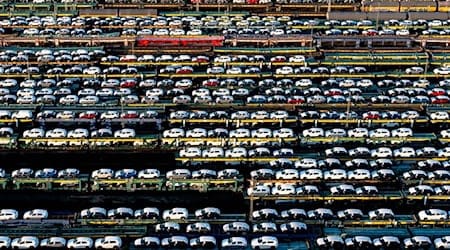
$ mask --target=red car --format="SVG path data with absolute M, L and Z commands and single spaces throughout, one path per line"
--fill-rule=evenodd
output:
M 328 89 L 330 90 L 326 90 L 324 93 L 325 96 L 330 96 L 343 95 L 343 91 L 339 89 Z
M 99 114 L 95 111 L 86 111 L 79 114 L 79 116 L 80 119 L 96 119 L 96 118 L 98 115 Z
M 134 88 L 137 84 L 136 80 L 132 79 L 127 79 L 125 80 L 120 83 L 120 87 L 123 88 Z
M 130 119 L 139 118 L 139 114 L 138 112 L 129 110 L 130 111 L 126 111 L 122 113 L 121 113 L 120 117 L 124 119 Z
M 176 70 L 176 74 L 192 74 L 193 72 L 193 68 L 188 66 L 183 66 L 185 67 L 182 67 Z
M 305 98 L 302 96 L 292 96 L 294 97 L 289 97 L 287 103 L 290 104 L 300 104 L 305 103 Z
M 433 88 L 432 90 L 428 91 L 428 95 L 432 97 L 440 96 L 444 96 L 446 95 L 446 91 L 444 89 L 440 88 Z
M 380 119 L 380 117 L 381 117 L 379 112 L 375 111 L 370 111 L 368 112 L 363 114 L 363 119 Z
M 220 83 L 219 80 L 215 79 L 209 79 L 205 80 L 202 82 L 202 86 L 207 87 L 215 87 L 219 86 Z
M 431 103 L 434 104 L 445 104 L 450 103 L 450 98 L 447 96 L 435 96 L 437 97 L 432 97 L 431 99 Z
M 210 61 L 208 57 L 204 56 L 196 56 L 198 57 L 194 57 L 192 60 L 193 62 L 204 63 L 208 63 Z

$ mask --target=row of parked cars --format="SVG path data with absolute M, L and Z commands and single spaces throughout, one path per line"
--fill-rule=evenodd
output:
M 187 169 L 178 169 L 167 171 L 165 177 L 169 179 L 206 179 L 204 178 L 213 179 L 235 179 L 240 177 L 240 172 L 236 169 L 228 168 L 217 171 L 206 169 L 200 169 L 191 171 Z M 145 179 L 153 179 L 165 176 L 157 169 L 143 169 L 138 171 L 134 169 L 127 168 L 114 171 L 114 170 L 107 168 L 102 168 L 92 171 L 91 176 L 92 179 L 130 179 L 134 178 Z M 70 168 L 59 170 L 51 168 L 46 168 L 35 171 L 29 168 L 22 168 L 12 171 L 11 176 L 13 178 L 76 178 L 80 177 L 80 171 L 75 168 Z M 6 178 L 6 172 L 4 169 L 0 169 L 0 178 Z
M 190 247 L 195 248 L 211 249 L 220 246 L 223 248 L 241 248 L 250 246 L 254 249 L 276 249 L 278 246 L 278 238 L 271 236 L 264 236 L 252 238 L 249 245 L 246 237 L 234 237 L 224 238 L 219 244 L 214 236 L 204 235 L 188 239 L 186 236 L 176 235 L 171 237 L 161 238 L 153 236 L 148 236 L 135 239 L 130 245 L 136 248 L 159 248 L 157 247 L 183 249 Z M 24 236 L 12 239 L 7 236 L 0 236 L 0 247 L 4 248 L 21 249 L 55 248 L 60 249 L 122 249 L 127 246 L 119 236 L 107 236 L 95 239 L 88 237 L 78 237 L 67 240 L 62 237 L 50 237 L 41 240 L 34 236 Z
M 325 26 L 324 35 L 353 35 L 357 34 L 370 35 L 409 35 L 418 30 L 424 34 L 444 34 L 447 30 L 439 28 L 447 21 L 435 20 L 416 22 L 417 27 L 413 30 L 413 21 L 408 20 L 400 21 L 396 20 L 396 25 L 381 24 L 382 28 L 379 30 L 375 28 L 373 21 L 369 20 L 347 20 L 343 21 L 331 20 L 310 20 L 294 19 L 288 16 L 269 16 L 261 17 L 253 15 L 251 16 L 204 16 L 200 18 L 194 17 L 169 17 L 161 16 L 149 18 L 133 17 L 102 18 L 64 17 L 56 18 L 51 16 L 39 17 L 34 16 L 26 18 L 16 17 L 12 20 L 6 19 L 1 21 L 1 26 L 7 29 L 10 25 L 30 27 L 21 32 L 25 35 L 76 35 L 81 36 L 85 35 L 96 36 L 100 35 L 113 27 L 117 27 L 122 35 L 170 35 L 169 32 L 161 33 L 156 31 L 165 30 L 169 27 L 181 30 L 186 27 L 190 27 L 195 31 L 206 31 L 210 33 L 220 34 L 220 30 L 225 29 L 224 34 L 228 35 L 239 30 L 245 30 L 242 34 L 258 34 L 271 35 L 300 34 L 309 30 L 295 28 L 295 26 L 303 26 L 312 29 L 319 25 Z M 247 0 L 249 4 L 270 3 L 265 0 L 253 1 Z M 400 25 L 404 26 L 400 29 L 393 29 L 389 26 Z M 245 0 L 232 0 L 236 3 L 246 3 Z M 189 33 L 193 35 L 202 35 L 202 33 Z M 183 35 L 188 34 L 179 32 L 175 35 Z M 294 3 L 299 0 L 289 0 Z M 60 26 L 55 30 L 53 26 Z M 71 33 L 70 30 L 78 32 Z
M 449 240 L 450 242 L 450 236 L 436 237 L 433 242 L 430 237 L 421 235 L 405 238 L 401 241 L 398 236 L 388 235 L 376 238 L 372 238 L 362 235 L 344 238 L 338 235 L 329 235 L 316 239 L 317 246 L 321 249 L 343 249 L 344 247 L 347 249 L 400 249 L 404 246 L 404 249 L 429 249 L 433 247 L 436 249 L 449 249 L 450 247 Z

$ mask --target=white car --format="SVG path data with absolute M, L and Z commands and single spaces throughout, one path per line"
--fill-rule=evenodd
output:
M 23 237 L 13 239 L 11 243 L 11 248 L 14 249 L 35 249 L 39 247 L 39 242 L 40 242 L 38 238 L 33 236 L 21 236 Z
M 179 152 L 179 156 L 182 157 L 201 157 L 202 153 L 202 150 L 200 148 L 196 147 L 186 147 L 188 148 L 181 149 Z
M 163 214 L 162 216 L 163 220 L 184 220 L 188 218 L 188 210 L 185 208 L 180 208 L 176 207 L 178 208 L 173 208 L 169 210 L 164 210 Z
M 399 128 L 391 131 L 392 138 L 393 137 L 409 137 L 413 136 L 413 132 L 411 128 Z
M 120 237 L 116 236 L 105 236 L 105 237 L 97 239 L 94 244 L 95 248 L 100 249 L 120 249 L 122 246 L 122 241 Z
M 290 184 L 276 184 L 272 189 L 271 193 L 273 194 L 271 195 L 295 195 L 296 191 L 296 189 L 294 185 Z
M 247 195 L 252 196 L 261 196 L 270 195 L 271 193 L 271 188 L 265 185 L 255 185 L 257 186 L 249 187 L 247 190 Z
M 40 245 L 40 247 L 45 248 L 64 248 L 66 245 L 66 239 L 65 239 L 61 237 L 51 237 L 49 238 L 48 238 L 41 240 Z
M 48 211 L 43 209 L 32 209 L 34 210 L 27 211 L 24 213 L 23 218 L 25 220 L 36 220 L 47 219 L 48 217 Z
M 246 238 L 242 237 L 230 237 L 232 238 L 227 238 L 221 241 L 221 247 L 226 249 L 231 248 L 246 248 L 248 245 Z
M 435 249 L 450 249 L 450 236 L 444 236 L 435 239 L 434 242 Z
M 224 157 L 224 152 L 223 148 L 219 147 L 211 147 L 202 151 L 202 157 L 220 157 Z
M 449 219 L 448 218 L 448 212 L 444 210 L 440 209 L 426 209 L 428 210 L 423 210 L 419 211 L 418 216 L 419 220 L 440 221 Z
M 251 245 L 252 249 L 258 250 L 261 249 L 277 249 L 278 247 L 278 240 L 276 237 L 270 236 L 260 236 L 262 237 L 255 238 L 251 240 Z
M 300 175 L 299 176 L 299 171 L 295 169 L 284 169 L 277 171 L 275 174 L 275 178 L 278 179 L 284 180 L 299 179 Z
M 333 170 L 325 171 L 323 175 L 325 180 L 343 180 L 347 179 L 347 173 L 345 170 L 341 169 L 331 169 Z
M 18 219 L 18 211 L 14 209 L 1 209 L 0 212 L 0 219 L 1 221 L 6 220 L 14 220 Z
M 440 67 L 433 70 L 433 73 L 436 74 L 442 75 L 446 75 L 450 74 L 450 67 L 446 66 L 442 67 Z
M 10 246 L 12 240 L 10 240 L 12 239 L 6 236 L 0 236 L 0 248 L 4 249 L 8 249 Z
M 183 129 L 179 128 L 171 128 L 173 129 L 165 130 L 163 133 L 163 137 L 170 138 L 186 137 L 185 136 L 185 131 Z
M 321 128 L 311 128 L 309 129 L 303 130 L 302 134 L 304 138 L 305 137 L 323 137 L 324 135 L 324 130 Z
M 393 153 L 391 149 L 392 148 L 386 147 L 381 147 L 374 149 L 370 151 L 371 153 L 371 157 L 378 158 L 388 158 L 392 157 Z
M 394 157 L 398 157 L 405 158 L 415 157 L 416 155 L 416 151 L 411 147 L 401 147 L 403 148 L 395 149 L 393 152 Z
M 348 171 L 347 176 L 348 179 L 351 180 L 370 180 L 371 178 L 371 173 L 369 170 L 365 169 L 356 169 L 352 171 Z
M 444 111 L 436 111 L 438 112 L 434 112 L 430 114 L 430 118 L 433 120 L 446 120 L 450 119 L 449 114 L 448 112 Z
M 377 128 L 379 129 L 371 130 L 369 133 L 369 137 L 374 138 L 380 138 L 387 137 L 391 137 L 391 132 L 387 129 L 381 128 Z
M 71 239 L 68 241 L 67 242 L 67 248 L 72 249 L 88 249 L 93 247 L 94 246 L 94 242 L 91 238 L 87 237 L 76 237 L 78 238 Z
M 95 179 L 110 179 L 114 177 L 114 171 L 110 169 L 105 168 L 101 168 L 103 169 L 94 170 L 91 175 L 92 178 Z

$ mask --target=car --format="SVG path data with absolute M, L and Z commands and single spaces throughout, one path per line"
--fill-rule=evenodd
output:
M 294 185 L 290 184 L 286 184 L 282 183 L 283 184 L 275 184 L 275 185 L 272 189 L 271 194 L 274 195 L 280 195 L 278 196 L 287 195 L 293 195 L 296 193 L 296 189 Z
M 376 186 L 372 186 L 366 185 L 365 186 L 359 187 L 355 190 L 357 195 L 377 195 L 379 192 L 377 187 Z
M 110 179 L 114 177 L 114 171 L 110 169 L 104 168 L 95 170 L 91 173 L 91 177 L 94 179 Z
M 188 218 L 188 210 L 185 208 L 181 208 L 177 207 L 169 210 L 164 210 L 163 214 L 162 216 L 163 220 L 184 220 Z
M 158 237 L 157 237 L 145 236 L 147 237 L 142 237 L 134 240 L 134 246 L 137 248 L 159 248 L 160 244 L 160 241 Z
M 419 220 L 424 221 L 422 220 L 437 221 L 447 220 L 448 216 L 448 212 L 444 210 L 440 209 L 425 209 L 427 210 L 422 210 L 418 212 L 418 216 Z
M 433 120 L 446 120 L 450 119 L 449 113 L 445 111 L 436 111 L 438 112 L 433 112 L 430 114 L 430 118 Z
M 295 169 L 282 169 L 284 170 L 280 170 L 275 173 L 275 178 L 277 179 L 288 180 L 295 179 L 299 179 L 299 171 Z
M 35 178 L 53 178 L 57 177 L 57 170 L 56 170 L 52 168 L 43 168 L 45 169 L 37 170 L 35 173 Z
M 28 168 L 22 168 L 20 169 L 15 170 L 11 173 L 11 177 L 14 178 L 28 178 L 32 177 L 32 176 L 34 172 L 32 169 Z
M 223 239 L 221 243 L 221 247 L 224 249 L 229 249 L 242 248 L 246 248 L 248 245 L 246 238 L 242 237 L 230 237 L 232 238 L 227 238 Z
M 413 132 L 411 128 L 399 128 L 391 131 L 392 138 L 393 137 L 409 137 L 413 136 Z
M 254 238 L 251 241 L 251 245 L 252 249 L 258 250 L 261 249 L 277 249 L 278 247 L 278 240 L 276 237 L 272 236 L 260 236 L 262 237 Z
M 196 218 L 201 219 L 214 219 L 220 216 L 221 212 L 220 209 L 219 209 L 215 207 L 207 207 L 200 209 L 196 210 L 194 214 L 195 214 Z
M 412 169 L 414 170 L 407 171 L 403 173 L 402 177 L 406 180 L 415 180 L 426 179 L 428 178 L 428 174 L 424 171 L 422 170 Z
M 34 209 L 32 210 L 26 211 L 23 216 L 23 219 L 26 220 L 38 220 L 47 219 L 48 217 L 48 211 L 44 209 Z
M 39 242 L 40 242 L 38 238 L 34 236 L 21 236 L 23 237 L 13 239 L 11 243 L 11 248 L 14 249 L 35 249 L 39 247 Z
M 366 159 L 356 158 L 345 162 L 345 164 L 344 165 L 348 168 L 368 168 L 369 166 L 369 161 Z
M 62 237 L 49 237 L 51 238 L 46 238 L 42 240 L 41 239 L 40 246 L 42 248 L 64 248 L 66 245 L 66 239 L 65 239 Z
M 413 237 L 404 239 L 403 244 L 406 250 L 407 249 L 429 249 L 433 244 L 431 240 L 428 236 L 415 236 Z
M 261 196 L 270 195 L 271 193 L 271 188 L 265 185 L 258 184 L 252 187 L 249 187 L 247 190 L 247 195 L 252 196 Z
M 171 170 L 167 172 L 166 173 L 166 178 L 169 179 L 186 179 L 191 178 L 191 171 L 187 169 L 174 169 L 176 170 Z
M 245 222 L 232 222 L 230 223 L 224 224 L 222 227 L 223 232 L 226 233 L 245 233 L 250 231 L 250 226 Z
M 280 231 L 283 233 L 302 233 L 307 231 L 307 226 L 305 223 L 297 221 L 291 221 L 280 225 Z
M 260 222 L 262 223 L 257 223 L 253 224 L 253 233 L 273 233 L 277 232 L 277 226 L 275 223 L 271 222 Z
M 18 211 L 14 209 L 0 209 L 0 221 L 9 220 L 14 220 L 18 219 Z
M 307 213 L 308 219 L 322 220 L 326 220 L 331 219 L 334 217 L 332 210 L 325 208 L 316 208 L 318 209 L 310 210 Z
M 331 195 L 348 195 L 355 194 L 356 192 L 355 187 L 354 189 L 353 185 L 345 184 L 339 184 L 341 185 L 331 187 L 330 190 Z
M 311 128 L 309 129 L 303 130 L 302 134 L 304 138 L 305 137 L 323 137 L 324 135 L 324 130 L 321 128 Z
M 142 209 L 138 209 L 134 211 L 134 217 L 138 219 L 155 219 L 159 218 L 160 213 L 158 208 L 152 207 L 146 207 Z
M 111 209 L 107 211 L 107 217 L 113 219 L 127 219 L 132 218 L 134 213 L 132 209 L 131 208 L 123 207 L 118 207 L 120 208 Z
M 157 224 L 155 227 L 155 232 L 159 234 L 164 233 L 175 233 L 180 231 L 180 226 L 178 223 L 172 222 L 165 222 L 163 223 Z
M 211 231 L 211 227 L 209 223 L 205 222 L 195 222 L 197 223 L 190 224 L 186 226 L 186 233 L 199 233 L 203 234 L 208 233 Z
M 440 67 L 433 70 L 434 75 L 435 74 L 442 75 L 446 75 L 450 74 L 450 67 L 446 66 L 442 67 Z
M 202 151 L 202 157 L 206 158 L 217 157 L 224 157 L 224 152 L 223 148 L 219 147 L 211 147 Z
M 370 153 L 371 157 L 378 158 L 388 158 L 392 157 L 392 153 L 393 155 L 391 148 L 387 147 L 381 147 L 374 149 L 370 151 Z
M 371 179 L 371 173 L 369 170 L 365 169 L 354 169 L 356 170 L 348 171 L 347 174 L 347 178 L 350 180 L 367 180 Z
M 325 171 L 324 171 L 323 175 L 325 180 L 343 180 L 347 179 L 347 171 L 346 171 L 342 169 L 331 169 L 333 170 Z
M 411 195 L 432 195 L 434 194 L 434 190 L 431 186 L 427 185 L 416 185 L 418 186 L 409 187 L 408 190 L 408 194 Z
M 163 137 L 170 138 L 185 137 L 185 131 L 183 129 L 179 128 L 171 128 L 173 129 L 165 130 L 163 133 Z
M 362 219 L 363 215 L 363 212 L 359 209 L 353 209 L 352 208 L 343 210 L 337 212 L 337 217 L 342 220 L 357 220 Z
M 10 237 L 6 236 L 0 236 L 0 248 L 5 249 L 6 249 L 10 248 L 11 242 L 12 241 Z
M 347 156 L 348 154 L 348 152 L 346 148 L 342 147 L 334 147 L 325 150 L 325 154 L 327 157 L 330 156 Z
M 177 248 L 181 249 L 186 248 L 189 246 L 189 241 L 187 237 L 183 236 L 170 236 L 172 237 L 164 238 L 161 241 L 161 247 L 166 248 Z
M 416 155 L 416 151 L 411 147 L 400 147 L 402 148 L 396 149 L 393 152 L 394 157 L 404 158 L 408 158 L 415 157 Z
M 33 129 L 25 130 L 23 133 L 23 137 L 26 138 L 41 138 L 45 136 L 45 133 L 43 129 L 39 128 L 31 128 Z
M 275 219 L 279 217 L 277 210 L 270 208 L 264 208 L 259 210 L 253 211 L 252 216 L 253 219 L 256 220 L 266 220 Z
M 371 152 L 367 147 L 356 147 L 358 148 L 351 149 L 348 151 L 348 155 L 351 157 L 357 157 L 368 156 L 372 153 Z
M 82 210 L 80 213 L 80 217 L 84 219 L 103 219 L 107 218 L 107 210 L 103 208 L 99 207 L 93 207 L 91 208 Z
M 434 243 L 435 249 L 450 249 L 450 236 L 443 236 L 434 239 Z
M 352 236 L 354 237 L 346 238 L 345 241 L 345 245 L 347 249 L 370 249 L 373 247 L 373 243 L 370 237 L 364 236 Z
M 378 249 L 400 249 L 401 245 L 401 243 L 398 237 L 394 236 L 381 236 L 383 237 L 373 239 L 373 246 L 377 248 Z
M 290 209 L 281 211 L 281 218 L 286 219 L 292 220 L 305 219 L 307 218 L 307 215 L 304 209 L 294 208 Z
M 385 220 L 389 219 L 390 220 L 395 218 L 395 215 L 391 209 L 385 208 L 380 208 L 378 209 L 369 211 L 368 213 L 370 221 L 371 220 Z
M 214 248 L 217 246 L 217 242 L 215 237 L 211 236 L 198 236 L 200 237 L 190 239 L 189 244 L 191 248 L 210 249 Z
M 344 239 L 342 237 L 335 235 L 328 235 L 328 236 L 317 238 L 316 241 L 317 246 L 321 249 L 343 249 L 345 245 Z

